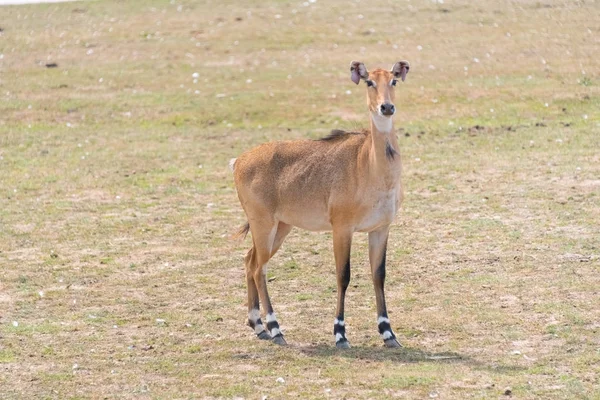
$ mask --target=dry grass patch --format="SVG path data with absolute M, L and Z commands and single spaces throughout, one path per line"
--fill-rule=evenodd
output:
M 597 398 L 600 372 L 599 316 L 600 110 L 597 5 L 592 2 L 379 2 L 155 2 L 135 0 L 0 7 L 0 266 L 0 389 L 4 398 L 263 398 L 389 398 L 500 398 Z M 244 220 L 227 166 L 228 160 L 254 145 L 270 140 L 321 137 L 333 128 L 354 128 L 365 123 L 363 89 L 350 83 L 347 69 L 351 59 L 362 59 L 368 67 L 390 66 L 400 58 L 411 61 L 411 74 L 399 90 L 397 125 L 404 165 L 405 203 L 390 236 L 387 292 L 391 321 L 405 347 L 397 352 L 383 349 L 376 331 L 374 297 L 367 264 L 366 236 L 357 234 L 353 251 L 353 277 L 347 299 L 348 336 L 355 347 L 346 353 L 334 350 L 331 332 L 336 291 L 330 233 L 293 232 L 272 263 L 270 293 L 290 346 L 282 349 L 256 340 L 247 326 L 242 258 L 249 244 L 229 241 L 229 236 Z

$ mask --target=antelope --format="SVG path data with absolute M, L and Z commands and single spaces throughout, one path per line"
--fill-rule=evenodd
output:
M 351 278 L 350 259 L 352 238 L 355 232 L 368 232 L 369 258 L 376 298 L 378 330 L 386 347 L 401 347 L 391 327 L 387 312 L 384 290 L 386 271 L 386 250 L 390 226 L 402 202 L 401 163 L 392 117 L 395 113 L 394 92 L 398 80 L 404 81 L 410 67 L 407 61 L 396 62 L 390 71 L 379 69 L 368 72 L 363 62 L 353 61 L 350 67 L 351 79 L 357 86 L 362 79 L 366 83 L 367 103 L 370 116 L 370 129 L 360 132 L 332 131 L 330 135 L 318 140 L 297 140 L 265 143 L 242 154 L 231 162 L 238 196 L 248 221 L 237 234 L 245 237 L 249 230 L 254 244 L 245 257 L 248 304 L 248 323 L 259 339 L 270 340 L 279 345 L 287 344 L 278 323 L 268 294 L 266 276 L 268 264 L 294 226 L 311 231 L 332 231 L 337 281 L 337 307 L 333 331 L 337 348 L 350 348 L 345 332 L 344 311 L 345 294 Z M 260 302 L 266 315 L 266 331 L 261 318 L 259 307 Z

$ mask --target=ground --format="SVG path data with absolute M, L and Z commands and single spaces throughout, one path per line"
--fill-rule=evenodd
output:
M 282 1 L 114 1 L 0 7 L 0 389 L 3 398 L 420 398 L 484 398 L 555 399 L 600 397 L 600 57 L 599 3 L 592 1 Z M 332 334 L 336 293 L 331 234 L 293 231 L 271 264 L 269 289 L 289 346 L 281 347 L 257 340 L 247 326 L 243 258 L 251 243 L 229 238 L 245 222 L 227 162 L 253 146 L 270 140 L 318 138 L 335 128 L 352 129 L 368 125 L 364 89 L 351 83 L 348 64 L 357 58 L 369 68 L 390 67 L 401 58 L 411 61 L 410 74 L 397 90 L 397 126 L 404 171 L 405 202 L 391 230 L 386 291 L 392 325 L 405 348 L 384 349 L 376 329 L 375 301 L 367 259 L 366 234 L 355 235 L 346 318 L 351 351 L 336 351 Z

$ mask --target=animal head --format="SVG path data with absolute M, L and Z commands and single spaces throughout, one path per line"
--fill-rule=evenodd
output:
M 352 61 L 350 66 L 351 76 L 351 80 L 358 85 L 361 80 L 365 81 L 367 88 L 367 103 L 370 111 L 381 116 L 390 117 L 394 114 L 396 109 L 394 103 L 394 90 L 399 80 L 404 81 L 411 65 L 406 61 L 400 61 L 394 64 L 390 71 L 378 69 L 369 72 L 363 63 L 358 61 Z

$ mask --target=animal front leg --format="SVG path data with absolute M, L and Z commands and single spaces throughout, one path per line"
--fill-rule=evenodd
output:
M 385 299 L 384 289 L 384 285 L 386 273 L 386 254 L 387 242 L 389 230 L 389 226 L 369 233 L 369 256 L 375 293 L 378 319 L 378 330 L 383 340 L 386 347 L 401 347 L 394 334 L 391 327 L 390 321 L 388 317 Z
M 338 232 L 334 231 L 333 236 L 334 248 L 334 252 L 336 267 L 337 287 L 338 291 L 336 317 L 334 321 L 334 329 L 333 331 L 336 343 L 336 347 L 345 349 L 351 347 L 346 337 L 345 329 L 344 312 L 345 294 L 350 281 L 350 255 L 352 236 L 352 232 Z

